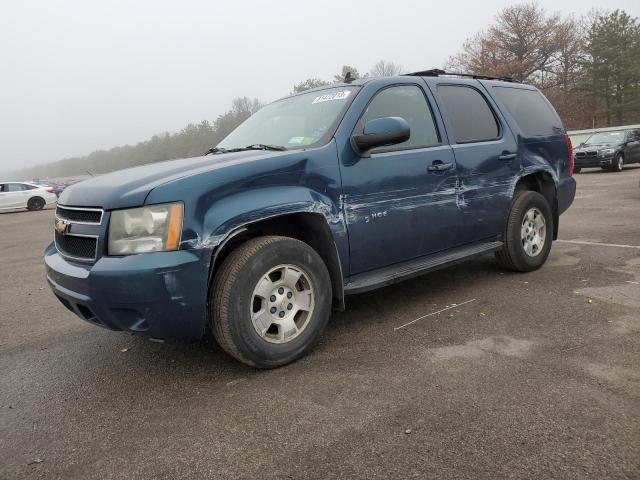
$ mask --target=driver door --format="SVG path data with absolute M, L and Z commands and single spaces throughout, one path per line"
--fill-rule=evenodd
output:
M 430 105 L 428 93 L 421 86 L 414 84 L 402 84 L 383 88 L 377 92 L 364 110 L 352 134 L 362 133 L 366 121 L 383 117 L 401 117 L 409 123 L 410 139 L 394 146 L 376 148 L 364 155 L 358 155 L 352 151 L 342 162 L 343 203 L 350 244 L 350 275 L 372 270 L 446 249 L 455 237 L 458 212 L 456 201 L 456 165 L 451 147 L 444 141 Z

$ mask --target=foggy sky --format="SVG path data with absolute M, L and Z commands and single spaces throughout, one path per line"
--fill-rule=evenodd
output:
M 411 70 L 439 67 L 460 49 L 464 40 L 490 23 L 498 10 L 515 2 L 504 0 L 432 2 L 421 0 L 351 0 L 315 2 L 282 0 L 264 1 L 171 1 L 149 0 L 123 1 L 17 1 L 0 0 L 0 172 L 121 145 L 137 143 L 157 133 L 178 131 L 188 123 L 214 118 L 229 109 L 232 97 L 250 96 L 269 102 L 290 92 L 294 84 L 311 76 L 330 80 L 345 63 L 365 72 L 379 59 L 392 60 Z M 596 0 L 540 1 L 548 11 L 582 14 L 600 5 Z M 637 17 L 640 13 L 640 1 L 622 0 L 606 4 L 608 9 L 620 8 Z

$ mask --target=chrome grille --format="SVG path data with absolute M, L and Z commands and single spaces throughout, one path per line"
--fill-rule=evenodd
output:
M 67 220 L 74 223 L 83 224 L 93 224 L 97 225 L 101 224 L 103 213 L 102 209 L 84 208 L 78 208 L 61 206 L 59 205 L 56 209 L 56 216 L 60 219 Z
M 97 260 L 100 242 L 100 238 L 104 233 L 105 228 L 102 224 L 104 213 L 103 209 L 90 207 L 68 207 L 64 205 L 57 205 L 55 217 L 54 240 L 58 252 L 63 256 L 69 259 L 84 262 L 93 262 Z
M 597 157 L 597 151 L 589 151 L 583 152 L 585 151 L 581 152 L 576 152 L 576 158 L 582 158 L 593 157 Z
M 97 237 L 88 235 L 70 234 L 61 235 L 56 232 L 55 235 L 55 244 L 58 251 L 64 256 L 83 261 L 92 261 L 96 260 L 97 246 Z

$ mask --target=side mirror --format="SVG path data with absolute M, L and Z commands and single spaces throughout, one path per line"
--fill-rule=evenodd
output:
M 352 140 L 353 144 L 359 152 L 363 153 L 377 147 L 393 145 L 404 142 L 410 138 L 410 128 L 408 122 L 404 119 L 400 117 L 383 117 L 370 120 L 366 123 L 362 134 L 353 135 Z

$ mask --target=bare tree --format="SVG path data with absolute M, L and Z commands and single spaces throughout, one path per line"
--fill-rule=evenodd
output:
M 562 24 L 560 16 L 556 14 L 547 16 L 544 9 L 533 3 L 508 6 L 497 15 L 495 23 L 486 31 L 479 33 L 464 43 L 462 52 L 449 60 L 449 64 L 466 71 L 512 77 L 520 81 L 531 81 L 541 79 L 546 71 L 550 69 L 558 49 L 557 40 L 558 32 Z
M 302 92 L 311 89 L 315 88 L 329 85 L 330 83 L 326 81 L 316 78 L 310 78 L 296 84 L 293 88 L 293 94 Z
M 237 97 L 232 100 L 232 111 L 238 113 L 251 115 L 256 112 L 263 107 L 262 102 L 257 98 L 252 99 L 248 97 Z
M 372 77 L 387 77 L 400 75 L 405 70 L 402 66 L 392 61 L 380 60 L 372 67 L 369 73 Z

